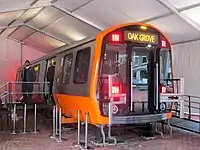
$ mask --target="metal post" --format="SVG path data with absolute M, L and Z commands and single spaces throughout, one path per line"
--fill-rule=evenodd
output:
M 113 101 L 111 100 L 109 104 L 109 121 L 108 134 L 108 138 L 114 141 L 114 144 L 117 144 L 117 142 L 116 138 L 111 136 L 111 134 L 112 130 L 111 130 L 113 119 Z
M 85 115 L 85 149 L 89 148 L 88 147 L 88 112 L 86 112 Z
M 57 128 L 58 130 L 58 108 L 56 104 L 55 115 L 55 132 L 56 136 L 58 133 Z
M 38 105 L 34 104 L 34 129 L 33 133 L 37 133 L 37 106 Z
M 180 94 L 184 95 L 184 78 L 180 78 Z
M 12 108 L 12 94 L 11 96 L 12 90 L 12 83 L 9 82 L 8 84 L 8 88 L 9 92 L 8 90 L 9 95 L 9 99 L 10 111 Z
M 109 126 L 113 125 L 112 124 L 112 120 L 113 110 L 113 101 L 110 101 L 109 104 L 108 108 L 109 106 L 109 113 L 108 111 L 109 119 Z
M 55 118 L 56 106 L 54 106 L 53 109 L 53 132 L 51 138 L 54 139 L 56 138 L 55 127 Z
M 198 123 L 200 120 L 200 102 L 199 105 L 199 110 L 198 108 L 199 112 L 198 116 L 199 114 L 199 116 L 198 120 L 199 118 Z M 199 134 L 200 132 L 200 122 L 199 124 Z
M 13 115 L 13 130 L 11 134 L 16 134 L 16 104 L 14 104 Z M 12 117 L 12 116 L 11 115 L 11 117 Z
M 61 120 L 62 122 L 61 118 L 62 120 L 61 116 L 62 118 L 61 112 L 61 108 L 59 108 L 59 136 L 57 142 L 62 142 L 61 135 L 62 137 L 61 133 L 62 135 L 62 127 L 61 124 L 62 126 Z
M 188 106 L 188 111 L 189 113 L 188 118 L 190 121 L 191 117 L 191 99 L 189 95 L 188 97 L 188 101 L 189 99 Z
M 130 93 L 131 97 L 131 108 L 130 109 L 132 113 L 133 110 L 133 106 L 134 108 L 133 103 L 133 62 L 131 62 L 131 95 Z
M 108 75 L 108 95 L 109 99 L 111 96 L 112 90 L 111 92 L 112 88 L 112 79 L 111 75 Z
M 27 114 L 26 110 L 27 104 L 24 104 L 24 116 L 23 120 L 24 118 L 23 125 L 23 132 L 21 132 L 25 134 L 26 132 L 26 114 L 27 116 L 26 112 Z
M 110 138 L 111 134 L 111 130 L 112 122 L 113 108 L 113 101 L 110 101 L 109 104 L 109 114 L 108 112 L 109 116 L 109 126 L 108 135 Z
M 78 146 L 80 146 L 80 110 L 78 110 Z
M 155 93 L 155 98 L 156 106 L 156 110 L 159 110 L 159 101 L 158 97 L 159 99 L 158 94 L 158 63 L 156 63 L 156 74 L 155 81 L 156 79 Z
M 103 138 L 103 146 L 105 146 L 105 141 L 106 139 L 104 130 L 104 126 L 102 124 L 101 126 L 101 134 Z

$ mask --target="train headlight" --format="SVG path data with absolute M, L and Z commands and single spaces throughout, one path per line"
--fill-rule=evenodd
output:
M 165 103 L 161 103 L 160 106 L 160 110 L 162 111 L 166 110 L 166 104 Z

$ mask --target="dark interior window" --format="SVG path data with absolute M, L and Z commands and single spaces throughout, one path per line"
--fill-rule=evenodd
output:
M 79 50 L 77 53 L 76 57 L 76 61 L 75 65 L 74 74 L 73 82 L 76 84 L 85 84 L 87 82 L 89 67 L 90 62 L 90 58 L 91 48 L 89 47 L 82 50 Z

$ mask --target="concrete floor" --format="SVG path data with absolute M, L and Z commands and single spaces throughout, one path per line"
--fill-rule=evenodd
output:
M 58 143 L 50 138 L 51 132 L 51 124 L 46 123 L 43 118 L 39 118 L 38 126 L 39 132 L 35 134 L 31 133 L 25 134 L 19 133 L 15 135 L 11 135 L 8 131 L 4 131 L 0 132 L 0 150 L 73 150 L 80 149 L 76 146 L 77 142 L 77 130 L 67 130 L 63 131 L 63 137 L 64 139 L 62 143 Z M 173 137 L 168 136 L 170 135 L 165 135 L 165 139 L 161 139 L 159 135 L 155 140 L 145 140 L 139 137 L 135 134 L 130 133 L 127 139 L 127 144 L 117 145 L 119 146 L 97 147 L 92 146 L 94 149 L 99 150 L 155 150 L 200 150 L 200 135 L 195 134 L 177 129 L 173 129 Z M 31 131 L 32 129 L 31 118 L 28 122 L 28 130 Z M 19 119 L 17 131 L 22 131 L 22 130 Z M 89 136 L 92 137 L 92 135 Z

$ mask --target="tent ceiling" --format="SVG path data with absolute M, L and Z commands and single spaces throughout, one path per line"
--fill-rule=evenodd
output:
M 200 0 L 126 0 L 126 2 L 121 0 L 46 0 L 14 0 L 12 1 L 0 0 L 0 34 L 5 37 L 12 39 L 47 53 L 57 48 L 83 39 L 87 37 L 95 36 L 100 31 L 113 25 L 128 22 L 136 22 L 140 21 L 149 23 L 159 28 L 168 36 L 172 43 L 178 43 L 200 39 L 200 19 L 198 15 L 200 12 Z

